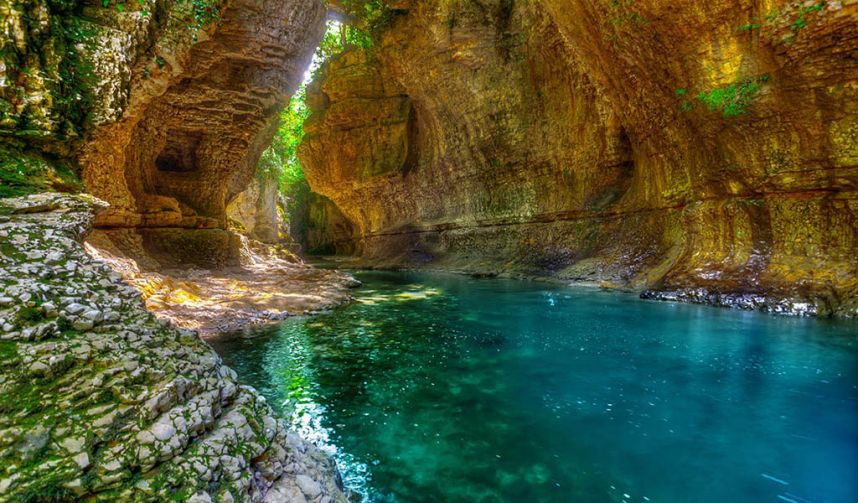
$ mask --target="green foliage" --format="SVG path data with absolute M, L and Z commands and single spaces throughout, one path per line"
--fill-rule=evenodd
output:
M 816 12 L 820 12 L 825 8 L 827 1 L 825 0 L 820 0 L 812 5 L 800 7 L 797 17 L 793 19 L 789 27 L 793 33 L 785 37 L 784 36 L 784 41 L 791 42 L 799 32 L 808 26 L 808 22 L 807 15 Z M 774 9 L 764 16 L 767 23 L 772 24 L 782 15 L 781 11 L 777 9 Z
M 179 0 L 181 4 L 189 2 L 192 4 L 193 24 L 190 26 L 196 30 L 200 30 L 206 27 L 212 23 L 218 20 L 220 12 L 219 11 L 219 0 Z
M 819 12 L 820 11 L 825 7 L 826 1 L 827 0 L 820 0 L 819 2 L 815 4 L 808 7 L 803 7 L 802 10 L 803 13 L 815 12 Z
M 281 114 L 279 127 L 272 144 L 263 154 L 258 165 L 257 176 L 265 177 L 273 174 L 277 178 L 280 192 L 284 194 L 290 194 L 295 187 L 304 181 L 304 175 L 297 156 L 298 147 L 304 136 L 303 124 L 309 115 L 309 110 L 306 104 L 306 87 L 302 85 L 298 92 L 293 96 L 291 101 Z
M 340 54 L 350 47 L 357 47 L 365 49 L 372 49 L 372 39 L 369 33 L 353 25 L 345 25 L 329 20 L 325 34 L 322 39 L 314 57 L 314 66 L 317 70 L 323 61 L 327 61 L 333 57 Z
M 376 31 L 384 27 L 392 20 L 394 13 L 387 4 L 386 0 L 343 0 L 342 3 L 348 13 L 361 21 L 362 24 L 371 32 Z
M 810 6 L 803 7 L 799 10 L 799 14 L 790 27 L 796 33 L 807 26 L 806 15 L 815 12 L 820 12 L 825 7 L 826 1 L 824 0 L 820 0 L 819 2 Z
M 36 323 L 44 319 L 44 315 L 40 309 L 36 307 L 24 307 L 18 311 L 17 316 L 18 322 L 23 324 L 28 323 Z
M 12 341 L 0 340 L 0 362 L 3 362 L 12 360 L 16 360 L 18 356 L 17 349 L 17 343 Z
M 647 22 L 634 8 L 634 0 L 611 0 L 609 4 L 611 10 L 610 14 L 611 16 L 610 21 L 611 25 L 618 28 L 625 25 L 636 26 L 648 24 Z
M 371 35 L 369 33 L 351 25 L 344 25 L 345 32 L 345 46 L 347 47 L 351 46 L 366 49 L 370 49 L 373 44 Z
M 177 0 L 177 4 L 186 4 L 190 5 L 190 18 L 187 28 L 196 31 L 202 30 L 219 19 L 220 11 L 220 0 Z M 102 8 L 114 8 L 120 12 L 124 12 L 129 8 L 128 5 L 134 6 L 136 3 L 136 8 L 142 16 L 147 16 L 151 13 L 146 8 L 144 0 L 101 0 Z
M 748 23 L 738 27 L 738 31 L 741 32 L 748 32 L 757 29 L 761 28 L 762 25 L 754 23 Z
M 59 45 L 65 53 L 59 65 L 59 80 L 53 83 L 52 93 L 54 100 L 54 108 L 57 116 L 64 119 L 65 123 L 58 132 L 61 137 L 79 135 L 90 126 L 91 112 L 96 101 L 92 91 L 96 85 L 94 67 L 86 53 L 95 49 L 96 31 L 92 24 L 76 16 L 64 16 L 62 21 L 63 39 Z
M 82 188 L 74 173 L 67 167 L 58 162 L 54 163 L 49 162 L 42 158 L 6 148 L 0 148 L 0 198 L 17 197 L 50 189 L 64 191 L 78 191 Z
M 680 111 L 685 112 L 690 111 L 693 107 L 690 101 L 684 98 L 688 94 L 688 90 L 684 88 L 679 88 L 674 91 L 676 96 L 682 99 L 680 105 Z
M 806 21 L 804 16 L 802 15 L 797 18 L 794 22 L 791 27 L 794 31 L 798 31 L 806 27 Z
M 720 110 L 725 118 L 735 117 L 746 113 L 746 109 L 759 92 L 762 84 L 770 80 L 766 74 L 760 77 L 748 79 L 706 92 L 701 92 L 697 97 L 698 100 L 705 104 L 710 112 Z

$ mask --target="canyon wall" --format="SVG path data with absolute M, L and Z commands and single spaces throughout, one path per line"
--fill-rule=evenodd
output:
M 288 227 L 280 212 L 284 210 L 275 172 L 258 173 L 247 188 L 237 195 L 226 208 L 226 214 L 229 219 L 229 223 L 239 232 L 259 241 L 272 244 L 281 242 L 281 237 L 288 233 Z
M 155 249 L 161 263 L 170 262 L 173 255 L 180 254 L 178 262 L 219 268 L 238 258 L 226 234 L 227 205 L 251 184 L 261 152 L 270 144 L 279 112 L 299 83 L 322 33 L 325 11 L 320 1 L 263 2 L 256 0 L 236 0 L 223 7 L 204 41 L 200 39 L 180 56 L 157 55 L 169 76 L 160 81 L 155 91 L 149 81 L 157 78 L 154 67 L 130 95 L 140 98 L 138 103 L 132 103 L 121 121 L 98 130 L 83 150 L 83 180 L 90 192 L 111 203 L 111 208 L 97 218 L 98 227 L 135 227 L 145 249 Z M 263 190 L 264 201 L 257 200 L 258 213 L 252 213 L 252 235 L 266 241 L 277 241 L 276 191 Z M 180 253 L 183 249 L 223 250 L 226 246 L 230 251 L 195 264 L 194 256 Z
M 357 230 L 353 245 L 366 264 L 385 266 L 419 265 L 487 273 L 542 275 L 650 292 L 654 296 L 801 313 L 858 315 L 858 3 L 854 1 L 788 1 L 538 0 L 426 1 L 391 1 L 390 21 L 375 32 L 374 48 L 351 50 L 328 65 L 308 93 L 312 113 L 299 154 L 312 189 L 332 200 Z
M 271 143 L 280 110 L 299 84 L 323 32 L 326 10 L 321 0 L 295 0 L 284 2 L 249 0 L 104 2 L 58 2 L 34 0 L 4 4 L 3 64 L 0 68 L 0 138 L 6 158 L 43 158 L 76 164 L 85 189 L 111 206 L 97 217 L 95 224 L 130 252 L 148 248 L 164 262 L 186 263 L 187 256 L 171 257 L 169 252 L 189 246 L 220 250 L 233 241 L 227 234 L 227 205 L 251 184 L 261 152 Z M 270 241 L 277 238 L 276 217 L 262 213 L 253 235 Z M 236 257 L 236 250 L 207 255 L 197 266 L 221 266 Z M 277 194 L 267 190 L 261 210 L 275 206 Z

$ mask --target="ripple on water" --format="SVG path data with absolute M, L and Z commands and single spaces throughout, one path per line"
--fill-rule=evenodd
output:
M 855 324 L 778 317 L 696 306 L 643 302 L 629 295 L 502 280 L 485 281 L 446 275 L 365 272 L 356 303 L 319 318 L 290 320 L 252 339 L 225 338 L 212 343 L 244 380 L 259 389 L 308 436 L 323 444 L 336 457 L 347 482 L 375 501 L 590 501 L 665 502 L 688 501 L 814 501 L 858 501 L 858 352 Z

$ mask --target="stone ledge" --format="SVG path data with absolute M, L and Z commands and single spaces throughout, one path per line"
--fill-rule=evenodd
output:
M 122 501 L 181 499 L 192 501 L 347 501 L 347 495 L 333 461 L 316 447 L 292 434 L 255 390 L 239 384 L 234 372 L 223 365 L 217 354 L 192 331 L 177 329 L 147 312 L 139 294 L 116 273 L 84 252 L 81 242 L 102 203 L 87 196 L 42 194 L 0 201 L 0 285 L 0 499 L 25 500 L 30 497 L 118 499 Z

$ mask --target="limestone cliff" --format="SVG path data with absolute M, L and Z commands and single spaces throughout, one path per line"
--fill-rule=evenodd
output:
M 262 173 L 257 175 L 248 188 L 236 196 L 226 209 L 227 216 L 236 230 L 250 237 L 265 243 L 279 243 L 288 233 L 288 226 L 281 215 L 283 206 L 276 176 L 272 173 Z
M 667 293 L 668 297 L 780 311 L 858 315 L 858 85 L 858 1 L 791 1 L 536 0 L 428 1 L 390 1 L 389 22 L 378 30 L 372 50 L 352 50 L 330 64 L 308 94 L 313 111 L 299 155 L 313 190 L 331 199 L 358 230 L 354 245 L 367 264 L 392 266 L 421 264 L 472 271 L 540 275 Z
M 137 291 L 123 282 L 118 274 L 85 253 L 80 241 L 90 228 L 94 214 L 106 205 L 90 197 L 42 194 L 25 198 L 0 200 L 0 393 L 0 501 L 33 501 L 108 500 L 121 501 L 347 501 L 332 460 L 288 430 L 256 391 L 240 385 L 234 372 L 192 331 L 178 330 L 147 312 Z
M 102 228 L 132 228 L 138 231 L 145 246 L 164 241 L 165 234 L 178 247 L 205 244 L 209 248 L 219 248 L 228 240 L 222 231 L 227 225 L 226 206 L 251 183 L 260 154 L 271 141 L 279 111 L 297 87 L 323 31 L 326 11 L 321 0 L 292 0 L 285 2 L 238 0 L 107 2 L 58 2 L 52 1 L 3 2 L 2 65 L 0 72 L 0 146 L 16 151 L 3 159 L 47 155 L 77 163 L 86 189 L 111 205 L 95 223 Z M 259 231 L 265 239 L 276 235 L 276 228 Z M 268 206 L 274 206 L 276 194 L 269 193 Z
M 312 255 L 355 255 L 355 230 L 354 226 L 331 200 L 323 196 L 310 192 L 307 197 L 305 215 L 299 217 L 297 226 L 292 226 L 300 235 L 305 252 Z

